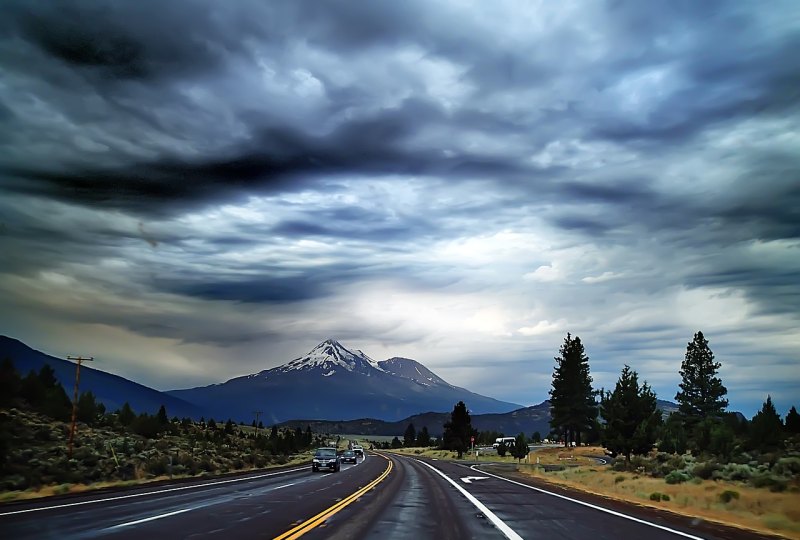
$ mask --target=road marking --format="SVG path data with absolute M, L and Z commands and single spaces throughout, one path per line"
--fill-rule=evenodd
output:
M 463 482 L 469 484 L 473 481 L 489 479 L 489 477 L 481 476 L 468 476 L 466 477 L 462 477 L 461 480 Z
M 139 524 L 151 521 L 168 517 L 186 512 L 194 509 L 192 508 L 188 508 L 163 514 L 137 520 L 129 522 L 116 525 L 108 528 L 107 530 L 115 529 Z
M 388 461 L 388 465 L 381 475 L 362 488 L 309 519 L 278 536 L 273 540 L 289 540 L 297 538 L 324 524 L 326 520 L 354 502 L 361 496 L 386 478 L 393 468 L 393 464 L 390 459 L 378 453 Z
M 700 537 L 696 536 L 674 529 L 625 514 L 583 501 L 552 492 L 543 489 L 519 482 L 476 468 L 478 466 L 473 464 L 470 469 L 483 473 L 504 481 L 508 482 L 530 489 L 565 500 L 591 508 L 619 517 L 666 531 L 687 538 L 694 540 L 705 540 Z
M 431 469 L 442 477 L 456 488 L 498 528 L 508 539 L 515 540 L 522 540 L 522 537 L 518 534 L 505 523 L 476 498 L 449 477 L 431 465 L 421 460 L 415 459 L 415 460 Z
M 57 505 L 19 510 L 0 513 L 0 517 L 4 516 L 34 512 L 77 506 L 134 498 L 171 492 L 180 491 L 230 483 L 253 480 L 262 478 L 306 470 L 306 467 L 302 467 L 288 470 L 240 478 L 231 479 L 214 482 L 207 482 L 202 484 L 192 485 L 147 492 L 104 498 Z

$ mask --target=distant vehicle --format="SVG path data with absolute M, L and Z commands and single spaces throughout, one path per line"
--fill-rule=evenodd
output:
M 357 458 L 356 453 L 352 450 L 347 450 L 345 451 L 344 451 L 341 457 L 341 462 L 344 463 L 357 463 Z
M 341 468 L 341 461 L 336 448 L 330 447 L 322 447 L 316 449 L 312 462 L 312 472 L 316 472 L 322 470 L 328 470 L 334 472 L 339 472 Z
M 516 442 L 516 438 L 514 437 L 499 437 L 501 438 L 497 438 L 495 442 L 492 446 L 496 449 L 501 445 L 499 444 L 505 443 L 506 446 L 510 446 L 515 444 Z
M 362 446 L 358 445 L 353 445 L 352 451 L 354 452 L 357 457 L 364 458 L 365 456 L 364 451 Z

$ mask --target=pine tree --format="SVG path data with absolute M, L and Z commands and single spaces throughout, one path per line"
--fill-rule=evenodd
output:
M 80 421 L 89 425 L 93 424 L 97 418 L 98 414 L 98 406 L 95 397 L 91 391 L 86 391 L 81 394 L 78 400 L 77 409 L 77 419 Z
M 785 428 L 788 433 L 793 435 L 800 434 L 800 415 L 793 405 L 790 410 L 786 416 L 785 424 Z
M 607 392 L 601 397 L 600 413 L 606 423 L 603 432 L 602 439 L 605 447 L 613 452 L 625 455 L 626 463 L 630 463 L 630 454 L 645 454 L 653 448 L 661 422 L 661 415 L 657 408 L 656 397 L 646 382 L 640 387 L 638 380 L 638 374 L 625 364 L 613 392 Z
M 158 423 L 162 426 L 166 426 L 169 422 L 167 413 L 166 412 L 165 406 L 162 404 L 159 409 L 157 415 L 157 419 Z
M 748 445 L 749 449 L 757 449 L 763 451 L 772 451 L 782 447 L 783 432 L 783 424 L 772 402 L 771 397 L 768 395 L 767 399 L 760 410 L 751 421 Z
M 690 428 L 705 418 L 716 418 L 721 416 L 728 404 L 728 400 L 724 398 L 727 391 L 717 373 L 721 366 L 720 362 L 715 362 L 713 353 L 708 346 L 708 342 L 704 337 L 702 332 L 698 331 L 694 336 L 693 341 L 688 343 L 685 358 L 681 365 L 680 374 L 682 378 L 680 389 L 675 398 L 679 405 L 679 413 Z
M 459 401 L 455 406 L 451 414 L 451 420 L 444 424 L 443 448 L 456 451 L 459 459 L 462 458 L 463 454 L 469 447 L 470 437 L 475 433 L 471 425 L 471 418 L 463 401 Z
M 118 418 L 120 423 L 124 426 L 129 426 L 135 420 L 135 415 L 131 407 L 127 401 L 126 401 L 118 413 Z
M 555 357 L 556 365 L 552 378 L 552 388 L 550 392 L 551 414 L 550 426 L 556 430 L 563 430 L 565 446 L 574 441 L 579 446 L 581 442 L 581 432 L 590 430 L 597 417 L 597 406 L 591 385 L 592 381 L 589 368 L 588 357 L 585 353 L 584 348 L 579 337 L 572 338 L 568 333 L 559 351 L 559 356 Z
M 504 457 L 508 451 L 508 447 L 505 441 L 501 441 L 498 445 L 496 451 L 499 457 Z
M 391 443 L 391 448 L 394 449 L 400 448 L 402 447 L 402 443 L 396 435 L 392 440 Z
M 423 426 L 417 438 L 417 445 L 421 447 L 427 447 L 431 445 L 431 438 L 427 426 Z
M 416 431 L 414 427 L 413 423 L 410 423 L 406 429 L 404 435 L 404 447 L 411 447 L 415 445 L 416 439 Z
M 21 391 L 22 383 L 21 379 L 10 358 L 5 358 L 0 366 L 0 407 L 11 405 L 19 396 Z
M 517 458 L 518 462 L 524 458 L 528 455 L 529 451 L 528 445 L 525 437 L 523 433 L 520 433 L 516 438 L 515 443 L 511 450 L 512 456 Z
M 660 432 L 658 446 L 659 450 L 664 452 L 678 454 L 684 454 L 688 448 L 687 434 L 680 416 L 677 412 L 669 415 Z

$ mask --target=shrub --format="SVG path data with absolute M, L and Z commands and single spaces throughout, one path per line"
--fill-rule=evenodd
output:
M 670 499 L 669 495 L 662 493 L 658 492 L 654 492 L 649 495 L 650 500 L 655 501 L 669 501 Z
M 703 463 L 699 463 L 694 466 L 692 470 L 692 475 L 704 479 L 708 479 L 712 478 L 713 473 L 720 469 L 720 465 L 714 461 L 708 461 Z
M 788 481 L 783 478 L 774 476 L 768 473 L 753 476 L 750 480 L 751 485 L 757 488 L 767 488 L 773 492 L 783 492 L 788 486 Z
M 729 463 L 719 472 L 720 478 L 733 481 L 747 481 L 753 474 L 753 470 L 748 464 L 744 464 Z
M 778 459 L 775 465 L 773 466 L 772 471 L 776 474 L 784 476 L 794 476 L 800 474 L 800 457 L 784 457 Z
M 668 494 L 662 493 L 661 496 L 661 500 L 664 501 L 670 501 L 670 497 Z
M 665 476 L 665 482 L 668 484 L 678 484 L 686 482 L 690 480 L 690 476 L 683 471 L 673 471 Z
M 726 504 L 730 502 L 735 499 L 739 499 L 740 495 L 737 491 L 731 490 L 725 490 L 717 496 L 721 502 Z
M 616 485 L 617 484 L 624 481 L 627 478 L 623 475 L 618 475 L 620 476 L 616 476 L 614 481 Z

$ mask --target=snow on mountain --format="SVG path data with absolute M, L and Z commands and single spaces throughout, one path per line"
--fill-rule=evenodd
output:
M 425 386 L 444 386 L 454 388 L 454 386 L 448 383 L 420 363 L 412 359 L 397 357 L 378 362 L 379 366 L 386 371 L 392 374 L 409 379 Z
M 220 384 L 170 391 L 169 394 L 198 405 L 220 417 L 228 417 L 238 420 L 252 419 L 252 410 L 263 410 L 266 421 L 275 423 L 294 418 L 321 419 L 375 418 L 394 421 L 425 411 L 451 411 L 455 402 L 464 401 L 475 414 L 494 412 L 499 413 L 519 409 L 521 405 L 497 400 L 451 385 L 414 360 L 398 358 L 377 362 L 359 350 L 345 348 L 336 340 L 328 339 L 315 347 L 307 354 L 277 367 L 254 374 L 234 378 Z
M 375 361 L 359 350 L 351 351 L 347 349 L 334 339 L 328 339 L 318 345 L 306 355 L 291 361 L 284 365 L 267 371 L 265 375 L 276 372 L 285 373 L 296 371 L 304 371 L 320 369 L 325 371 L 325 376 L 330 376 L 336 373 L 338 368 L 370 376 L 376 370 L 384 372 L 383 368 Z

